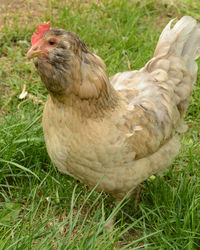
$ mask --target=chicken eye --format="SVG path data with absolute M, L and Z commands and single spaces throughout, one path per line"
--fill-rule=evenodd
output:
M 49 44 L 52 45 L 56 44 L 55 43 L 55 41 L 51 40 L 49 40 Z

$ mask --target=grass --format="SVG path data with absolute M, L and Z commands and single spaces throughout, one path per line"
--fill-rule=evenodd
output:
M 30 38 L 37 22 L 41 23 L 45 20 L 51 20 L 54 26 L 76 32 L 86 43 L 91 50 L 103 58 L 107 66 L 107 71 L 110 76 L 119 71 L 128 70 L 129 62 L 131 69 L 137 69 L 143 66 L 152 56 L 159 35 L 164 26 L 171 18 L 191 15 L 200 21 L 199 14 L 200 3 L 196 0 L 170 1 L 121 1 L 117 0 L 101 1 L 62 1 L 51 0 L 43 1 L 40 8 L 40 1 L 27 1 L 23 5 L 21 1 L 16 5 L 16 10 L 24 11 L 23 15 L 18 11 L 13 11 L 12 6 L 7 8 L 7 19 L 2 19 L 0 35 L 0 74 L 1 78 L 0 89 L 1 98 L 0 103 L 1 112 L 0 117 L 0 224 L 0 249 L 141 249 L 200 249 L 200 241 L 200 125 L 200 80 L 197 81 L 186 117 L 189 129 L 182 138 L 182 147 L 180 153 L 165 176 L 145 181 L 137 210 L 134 206 L 134 198 L 121 204 L 111 213 L 114 205 L 112 197 L 104 193 L 99 193 L 89 190 L 87 186 L 57 171 L 51 162 L 46 152 L 41 125 L 42 112 L 47 93 L 31 62 L 25 61 L 24 56 L 30 44 Z M 110 233 L 105 232 L 104 226 L 109 217 L 115 214 L 119 210 L 114 232 Z M 28 92 L 27 98 L 23 101 L 18 98 L 24 83 Z M 35 17 L 33 22 L 30 15 Z

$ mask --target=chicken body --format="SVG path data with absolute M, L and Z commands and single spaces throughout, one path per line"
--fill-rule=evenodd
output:
M 180 146 L 178 140 L 173 136 L 169 139 L 161 146 L 159 141 L 152 139 L 149 130 L 144 128 L 144 121 L 141 121 L 141 125 L 129 125 L 130 112 L 124 112 L 123 108 L 114 111 L 111 116 L 107 115 L 104 119 L 98 121 L 93 119 L 85 121 L 81 119 L 77 113 L 73 110 L 67 110 L 61 105 L 56 106 L 50 97 L 44 110 L 43 119 L 43 126 L 46 145 L 49 155 L 59 171 L 63 172 L 93 187 L 98 184 L 97 190 L 103 190 L 110 193 L 115 197 L 119 199 L 124 197 L 129 190 L 135 187 L 150 176 L 157 173 L 164 171 L 166 167 L 170 165 L 174 158 L 177 154 Z M 135 112 L 141 112 L 141 119 L 146 114 L 144 110 L 138 106 Z M 146 126 L 150 126 L 149 121 L 145 120 Z M 153 148 L 158 149 L 152 153 Z
M 132 189 L 153 174 L 159 174 L 166 170 L 178 153 L 180 146 L 178 135 L 184 130 L 183 119 L 189 103 L 193 85 L 196 79 L 197 65 L 195 61 L 200 45 L 200 31 L 195 20 L 190 17 L 184 17 L 171 29 L 171 22 L 166 26 L 161 35 L 153 57 L 142 70 L 118 73 L 109 80 L 105 72 L 105 65 L 99 57 L 91 53 L 83 42 L 75 35 L 71 33 L 53 29 L 46 32 L 42 39 L 42 44 L 52 38 L 57 39 L 54 47 L 47 50 L 35 62 L 36 67 L 50 94 L 43 113 L 43 130 L 48 153 L 51 159 L 59 170 L 93 187 L 98 184 L 97 189 L 108 192 L 118 199 L 122 198 Z M 38 47 L 28 52 L 28 57 L 32 56 Z M 64 57 L 62 57 L 60 48 L 62 48 Z

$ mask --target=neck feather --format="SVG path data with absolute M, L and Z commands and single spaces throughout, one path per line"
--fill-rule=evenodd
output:
M 73 67 L 68 68 L 69 75 L 66 79 L 68 83 L 66 84 L 71 87 L 65 92 L 61 96 L 51 92 L 51 98 L 54 103 L 62 103 L 67 106 L 70 107 L 82 116 L 87 117 L 101 117 L 108 113 L 109 110 L 113 110 L 118 104 L 120 97 L 111 84 L 105 71 L 105 66 L 102 60 L 97 56 L 91 53 L 82 53 L 82 60 L 73 60 Z

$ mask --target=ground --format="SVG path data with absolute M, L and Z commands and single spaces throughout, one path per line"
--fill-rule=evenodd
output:
M 0 168 L 0 249 L 137 249 L 141 248 L 152 249 L 200 249 L 200 114 L 199 110 L 200 102 L 200 70 L 186 117 L 186 121 L 189 126 L 188 132 L 183 135 L 181 151 L 164 177 L 155 177 L 144 182 L 137 209 L 134 205 L 134 198 L 119 205 L 112 215 L 111 212 L 114 205 L 112 197 L 104 193 L 98 193 L 73 179 L 58 172 L 51 162 L 46 152 L 41 125 L 42 110 L 47 97 L 47 93 L 36 72 L 32 62 L 26 60 L 24 56 L 30 45 L 30 39 L 36 24 L 51 20 L 53 26 L 76 32 L 86 43 L 91 50 L 99 55 L 106 63 L 109 76 L 121 71 L 141 68 L 152 56 L 160 32 L 171 18 L 190 15 L 200 21 L 199 14 L 200 4 L 198 0 L 180 0 L 174 1 L 160 0 L 129 1 L 121 0 L 94 1 L 23 0 L 0 1 L 0 74 L 1 78 L 0 87 Z M 109 217 L 113 217 L 118 210 L 117 223 L 113 232 L 109 234 L 103 229 Z M 20 99 L 20 94 L 25 86 L 27 93 L 25 99 Z

